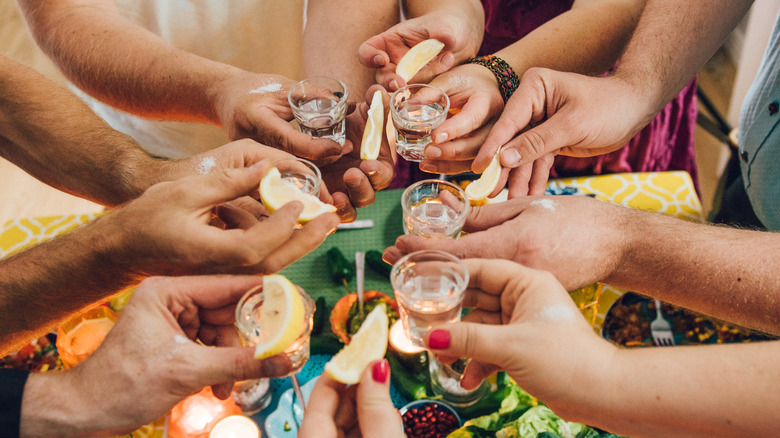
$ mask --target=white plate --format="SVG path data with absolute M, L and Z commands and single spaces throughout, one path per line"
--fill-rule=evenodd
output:
M 265 424 L 266 435 L 271 438 L 289 438 L 296 437 L 299 424 L 303 414 L 298 403 L 293 406 L 294 392 L 292 387 L 283 393 L 280 398 L 276 410 L 266 417 Z M 309 397 L 318 377 L 314 377 L 304 384 L 301 389 L 306 403 L 308 403 Z M 285 430 L 285 425 L 288 425 L 289 430 Z

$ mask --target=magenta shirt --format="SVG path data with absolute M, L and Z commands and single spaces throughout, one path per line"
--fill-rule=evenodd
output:
M 695 77 L 656 117 L 653 121 L 632 139 L 627 146 L 606 155 L 583 158 L 557 156 L 550 177 L 582 176 L 615 173 L 678 170 L 684 170 L 689 173 L 698 189 L 698 182 L 694 148 L 694 133 L 697 115 L 696 82 Z M 573 0 L 482 0 L 486 18 L 485 35 L 478 55 L 492 54 L 515 42 L 542 24 L 571 8 Z M 404 187 L 414 181 L 436 177 L 419 170 L 416 163 L 409 163 L 399 157 L 396 166 L 396 176 L 391 187 Z

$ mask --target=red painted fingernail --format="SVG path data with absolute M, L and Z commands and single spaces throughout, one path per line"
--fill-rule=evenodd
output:
M 449 347 L 451 339 L 450 335 L 448 331 L 444 330 L 437 329 L 432 331 L 429 336 L 428 344 L 431 349 L 445 349 Z
M 386 383 L 388 376 L 390 371 L 388 362 L 384 359 L 375 363 L 372 368 L 372 377 L 374 381 L 382 384 Z

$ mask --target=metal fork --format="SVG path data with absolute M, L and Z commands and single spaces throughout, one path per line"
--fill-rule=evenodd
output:
M 651 333 L 654 343 L 658 346 L 674 346 L 675 342 L 671 325 L 663 316 L 661 310 L 661 302 L 657 299 L 655 299 L 656 313 L 656 317 L 652 322 L 650 326 Z

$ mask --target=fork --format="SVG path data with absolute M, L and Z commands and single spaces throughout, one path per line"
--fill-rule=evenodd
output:
M 650 326 L 651 333 L 654 343 L 658 346 L 674 346 L 675 342 L 671 325 L 663 316 L 661 310 L 661 302 L 657 299 L 655 299 L 656 313 L 656 317 L 652 322 Z

